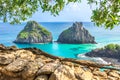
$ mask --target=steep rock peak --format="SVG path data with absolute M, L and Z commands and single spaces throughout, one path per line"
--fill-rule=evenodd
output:
M 73 24 L 73 25 L 67 29 L 62 32 L 59 37 L 57 41 L 58 42 L 63 43 L 76 44 L 90 43 L 96 43 L 95 40 L 95 38 L 90 34 L 88 30 L 83 27 L 83 23 L 81 22 L 76 22 L 74 23 Z
M 46 29 L 37 23 L 38 22 L 32 21 L 28 21 L 24 29 L 18 34 L 17 39 L 13 42 L 18 43 L 41 43 L 52 42 L 52 36 L 51 32 L 50 32 Z
M 77 27 L 83 27 L 83 23 L 81 22 L 76 22 L 72 24 L 74 25 L 72 26 Z
M 38 26 L 40 26 L 37 22 L 33 21 L 28 21 L 25 27 L 25 29 L 31 29 L 32 30 L 34 28 L 38 28 Z

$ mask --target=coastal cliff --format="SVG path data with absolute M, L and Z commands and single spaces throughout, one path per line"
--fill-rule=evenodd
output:
M 50 32 L 36 22 L 34 21 L 30 21 L 28 22 L 27 23 L 27 24 L 23 30 L 18 34 L 17 39 L 13 42 L 18 43 L 45 43 L 52 42 L 52 36 L 51 32 Z
M 88 32 L 89 31 L 84 28 L 82 23 L 80 22 L 74 22 L 76 23 L 72 23 L 74 24 L 69 28 L 63 31 L 60 35 L 57 41 L 57 42 L 64 43 L 77 44 L 90 43 L 96 43 L 95 40 L 95 38 Z
M 93 62 L 81 60 L 72 59 L 62 58 L 54 56 L 53 56 L 42 51 L 38 49 L 34 48 L 29 48 L 19 49 L 14 46 L 8 47 L 3 46 L 5 45 L 0 45 L 0 80 L 120 80 L 120 74 L 118 70 L 113 68 L 108 68 L 107 70 L 101 71 L 100 72 L 100 68 L 105 68 L 106 65 L 102 64 L 98 64 Z
M 120 45 L 116 44 L 109 44 L 107 45 L 102 48 L 95 49 L 90 52 L 89 52 L 84 55 L 91 57 L 100 57 L 104 59 L 106 61 L 113 64 L 120 65 Z

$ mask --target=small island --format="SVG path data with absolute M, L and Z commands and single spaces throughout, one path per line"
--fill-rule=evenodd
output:
M 13 42 L 18 43 L 45 43 L 52 42 L 52 36 L 51 32 L 50 32 L 46 29 L 37 23 L 38 22 L 33 21 L 29 21 L 28 23 L 27 21 L 27 24 L 23 30 L 18 34 L 17 39 Z
M 120 65 L 120 45 L 116 44 L 109 44 L 105 46 L 106 47 L 96 49 L 91 51 L 91 52 L 86 53 L 85 55 L 91 57 L 100 57 L 106 61 L 112 63 L 113 64 Z
M 89 31 L 84 28 L 82 22 L 74 22 L 76 23 L 72 23 L 74 24 L 69 28 L 63 31 L 60 35 L 57 41 L 58 42 L 63 43 L 74 44 L 78 44 L 91 43 L 96 43 L 95 40 L 95 39 L 89 32 Z

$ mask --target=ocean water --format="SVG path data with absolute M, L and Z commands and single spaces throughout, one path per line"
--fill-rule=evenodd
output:
M 93 23 L 89 22 L 83 22 L 84 27 L 89 30 L 90 33 L 94 36 L 96 41 L 99 44 L 62 44 L 54 42 L 53 43 L 39 44 L 16 44 L 12 42 L 16 39 L 16 38 L 19 32 L 23 29 L 26 24 L 27 23 L 23 23 L 18 25 L 11 25 L 8 23 L 0 23 L 0 43 L 6 45 L 6 46 L 10 46 L 14 45 L 18 47 L 18 48 L 22 48 L 35 47 L 40 49 L 43 50 L 43 51 L 56 56 L 68 58 L 69 58 L 86 59 L 86 57 L 84 58 L 84 56 L 79 54 L 85 54 L 87 52 L 91 51 L 93 49 L 102 47 L 110 43 L 113 43 L 120 44 L 120 30 L 119 26 L 116 26 L 113 30 L 105 29 L 102 27 L 96 27 Z M 56 41 L 61 32 L 71 26 L 73 22 L 41 22 L 39 23 L 50 31 L 52 32 L 53 37 L 53 41 Z

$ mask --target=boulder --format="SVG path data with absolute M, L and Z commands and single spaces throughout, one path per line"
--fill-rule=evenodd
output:
M 91 72 L 87 71 L 83 73 L 82 73 L 80 77 L 81 79 L 79 80 L 92 80 L 93 76 L 93 74 Z
M 17 39 L 13 42 L 18 43 L 45 43 L 52 42 L 52 36 L 51 32 L 50 32 L 46 29 L 37 23 L 38 22 L 33 21 L 29 21 L 28 23 L 27 21 L 27 24 L 23 30 L 18 34 Z
M 57 42 L 64 43 L 69 43 L 72 44 L 70 43 L 76 44 L 89 43 L 96 43 L 95 40 L 95 38 L 90 34 L 88 30 L 84 28 L 82 23 L 80 22 L 74 22 L 76 23 L 72 23 L 74 24 L 69 28 L 63 31 L 60 35 L 57 41 Z
M 22 71 L 25 67 L 28 61 L 27 60 L 18 58 L 17 60 L 16 58 L 16 60 L 5 67 L 7 71 L 14 72 L 18 72 Z
M 0 44 L 0 50 L 2 50 L 6 48 L 3 44 Z
M 30 78 L 34 78 L 37 71 L 38 71 L 39 67 L 40 66 L 36 63 L 38 62 L 29 62 L 29 63 L 23 72 L 22 75 L 25 79 Z
M 98 71 L 94 71 L 93 73 L 95 76 L 107 78 L 107 74 L 104 72 Z
M 13 62 L 13 61 L 15 58 L 16 57 L 12 54 L 3 54 L 5 55 L 0 55 L 0 65 L 6 65 L 12 62 Z
M 48 80 L 48 76 L 46 75 L 42 75 L 38 76 L 35 80 Z
M 77 80 L 74 74 L 74 70 L 70 68 L 71 67 L 64 65 L 62 65 L 58 67 L 55 71 L 50 77 L 49 80 Z
M 117 72 L 113 71 L 112 71 L 108 73 L 109 76 L 119 78 L 120 76 Z
M 85 71 L 80 67 L 75 67 L 74 69 L 76 78 L 79 80 L 81 80 L 81 76 Z
M 33 53 L 27 50 L 19 50 L 14 53 L 15 55 L 15 56 L 22 58 L 20 59 L 23 59 L 34 60 L 36 56 L 32 54 Z
M 44 65 L 38 72 L 38 74 L 50 74 L 54 72 L 55 70 L 59 65 L 59 63 L 48 63 Z

